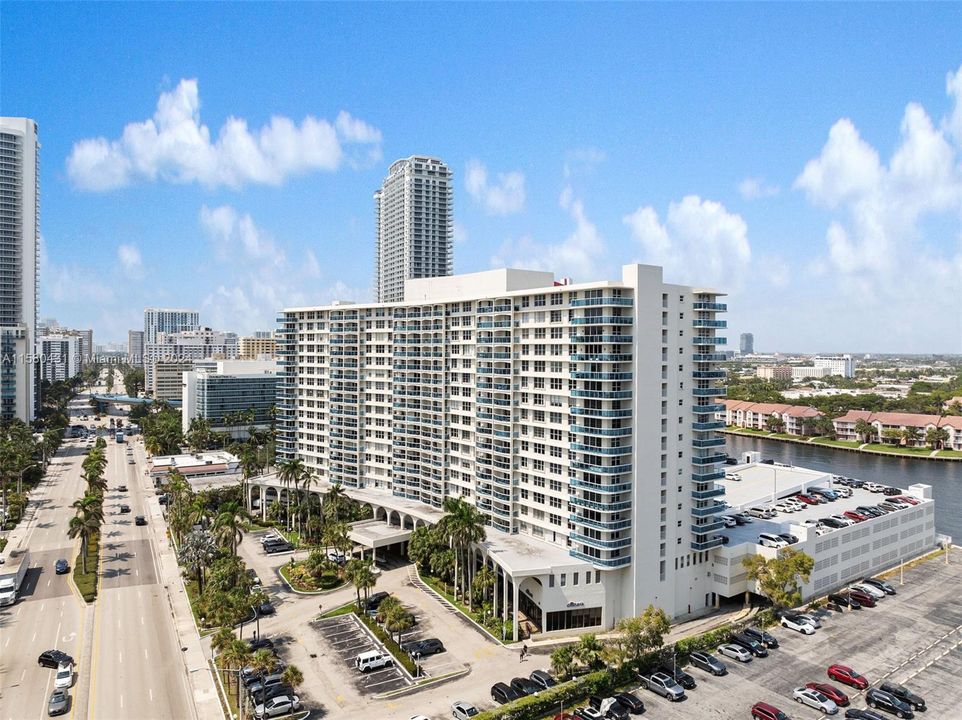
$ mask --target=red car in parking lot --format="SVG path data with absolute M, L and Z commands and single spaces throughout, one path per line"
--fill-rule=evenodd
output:
M 919 500 L 915 498 L 907 496 L 896 496 L 891 499 L 900 500 L 906 502 L 912 505 L 919 505 Z
M 867 516 L 858 513 L 853 511 L 846 511 L 842 513 L 843 516 L 856 522 L 860 522 L 868 519 Z
M 817 691 L 821 693 L 841 707 L 846 707 L 849 703 L 849 697 L 839 689 L 832 685 L 827 683 L 823 683 L 809 682 L 804 687 Z
M 861 606 L 872 608 L 876 606 L 876 599 L 867 593 L 853 589 L 849 591 L 849 597 L 857 601 Z
M 786 714 L 777 708 L 767 703 L 761 702 L 757 702 L 751 710 L 753 720 L 790 720 Z
M 833 664 L 827 670 L 828 677 L 844 684 L 863 690 L 868 687 L 868 682 L 866 678 L 855 671 L 851 668 L 840 664 Z
M 803 494 L 799 494 L 794 496 L 795 499 L 801 502 L 806 504 L 811 505 L 819 504 L 821 501 L 813 496 Z

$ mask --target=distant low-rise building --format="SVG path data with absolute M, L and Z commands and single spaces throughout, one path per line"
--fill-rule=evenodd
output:
M 169 362 L 182 360 L 227 359 L 237 358 L 238 352 L 238 338 L 236 333 L 219 331 L 208 328 L 169 333 L 163 332 L 157 333 L 157 342 L 145 342 L 145 380 L 148 387 L 154 386 L 153 375 L 155 365 L 161 361 Z
M 183 387 L 183 374 L 194 369 L 194 362 L 190 360 L 171 360 L 152 363 L 152 371 L 147 389 L 154 399 L 181 402 Z
M 175 470 L 188 479 L 193 478 L 232 474 L 238 471 L 239 461 L 238 457 L 226 451 L 212 451 L 203 453 L 156 456 L 147 459 L 148 474 L 152 477 L 159 478 L 168 475 L 171 470 Z
M 926 442 L 926 433 L 932 428 L 945 428 L 947 439 L 944 444 L 944 449 L 948 449 L 962 451 L 962 416 L 942 416 L 922 414 L 891 412 L 874 412 L 862 410 L 850 410 L 844 415 L 834 419 L 833 424 L 839 440 L 859 441 L 863 440 L 855 430 L 856 424 L 863 419 L 875 428 L 875 438 L 871 441 L 878 441 L 885 430 L 896 430 L 900 432 L 911 429 L 916 430 L 916 438 L 912 440 L 902 440 L 903 443 L 912 446 L 924 446 Z
M 802 365 L 800 366 L 791 366 L 791 380 L 794 382 L 800 382 L 809 378 L 816 379 L 824 378 L 833 374 L 831 368 L 827 367 L 818 367 L 811 365 Z
M 851 355 L 846 354 L 839 356 L 817 356 L 813 358 L 813 364 L 815 368 L 829 368 L 829 375 L 837 375 L 848 378 L 854 377 L 855 373 L 855 361 Z
M 807 428 L 806 419 L 819 417 L 823 414 L 814 407 L 777 403 L 758 403 L 746 401 L 730 400 L 725 400 L 725 419 L 726 425 L 761 430 L 768 430 L 768 418 L 774 418 L 783 422 L 784 426 L 782 432 L 799 436 L 812 434 Z
M 239 359 L 254 360 L 264 357 L 276 357 L 276 341 L 271 332 L 255 332 L 253 336 L 247 336 L 239 338 Z
M 772 366 L 763 366 L 756 368 L 756 378 L 772 381 L 791 381 L 793 373 L 791 367 L 786 365 L 776 365 Z

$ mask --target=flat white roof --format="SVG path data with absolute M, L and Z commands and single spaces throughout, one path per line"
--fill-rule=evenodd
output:
M 390 526 L 380 519 L 356 522 L 349 527 L 348 535 L 351 540 L 363 546 L 371 548 L 385 547 L 396 543 L 409 540 L 412 530 L 394 526 Z
M 727 480 L 719 481 L 726 489 L 725 499 L 734 509 L 741 509 L 773 502 L 774 499 L 802 491 L 813 485 L 823 485 L 827 487 L 832 474 L 795 466 L 790 467 L 760 463 L 751 463 L 734 466 L 725 466 L 726 476 L 736 474 L 741 477 L 741 481 Z

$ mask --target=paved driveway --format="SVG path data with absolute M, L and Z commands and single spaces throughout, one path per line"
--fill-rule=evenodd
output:
M 363 695 L 373 695 L 408 686 L 410 682 L 399 668 L 393 665 L 363 673 L 355 669 L 354 662 L 359 653 L 383 649 L 375 643 L 353 615 L 344 615 L 337 617 L 312 622 L 311 627 L 321 635 L 333 652 L 334 662 L 346 667 L 355 687 Z

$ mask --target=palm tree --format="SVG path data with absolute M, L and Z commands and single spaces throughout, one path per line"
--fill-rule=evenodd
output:
M 333 484 L 325 495 L 323 511 L 326 518 L 338 522 L 341 518 L 341 512 L 347 500 L 343 487 L 340 483 Z
M 327 550 L 332 547 L 344 553 L 345 545 L 349 549 L 352 544 L 349 539 L 347 525 L 340 522 L 333 522 L 324 526 L 322 537 L 322 542 L 324 543 L 325 555 Z
M 291 503 L 290 488 L 291 484 L 297 485 L 305 471 L 304 465 L 301 459 L 297 458 L 295 459 L 282 461 L 279 465 L 278 474 L 278 478 L 287 490 L 287 527 L 290 531 L 290 501 Z
M 220 650 L 219 657 L 225 669 L 238 671 L 247 665 L 252 655 L 248 644 L 244 641 L 234 637 L 231 630 L 227 628 L 229 634 L 231 639 L 229 643 Z M 230 683 L 231 676 L 237 676 L 236 679 L 238 687 L 237 702 L 239 706 L 241 701 L 240 690 L 240 679 L 237 672 L 228 672 L 228 690 Z
M 217 555 L 217 548 L 211 536 L 206 532 L 197 530 L 188 533 L 184 539 L 179 549 L 178 556 L 179 561 L 191 572 L 195 573 L 198 586 L 198 595 L 203 593 L 204 571 Z
M 83 510 L 78 510 L 77 515 L 70 519 L 68 530 L 68 538 L 73 539 L 80 537 L 81 541 L 81 547 L 82 569 L 84 574 L 88 573 L 87 566 L 87 551 L 90 541 L 99 531 L 101 523 L 93 514 Z
M 399 602 L 398 605 L 390 609 L 384 618 L 384 625 L 386 630 L 390 633 L 397 633 L 397 643 L 400 647 L 402 640 L 402 633 L 413 626 L 413 619 L 411 615 Z
M 101 495 L 88 493 L 84 497 L 75 501 L 71 506 L 77 510 L 77 515 L 87 514 L 96 519 L 99 524 L 103 524 L 104 519 L 103 503 Z
M 448 540 L 450 547 L 455 550 L 455 593 L 457 594 L 458 581 L 460 578 L 462 595 L 470 595 L 467 591 L 469 574 L 471 569 L 468 560 L 468 554 L 473 544 L 482 542 L 486 538 L 486 533 L 483 514 L 462 498 L 447 497 L 441 506 L 445 513 L 438 525 Z M 469 609 L 473 606 L 472 599 L 468 597 Z
M 310 489 L 317 479 L 310 471 L 305 470 L 305 471 L 301 479 L 301 485 L 303 492 L 304 490 L 305 503 L 307 507 L 307 529 L 309 530 L 310 526 L 311 498 Z
M 597 638 L 595 634 L 588 634 L 581 636 L 578 643 L 574 646 L 573 651 L 575 657 L 584 665 L 590 669 L 594 669 L 600 661 L 604 646 Z
M 875 426 L 864 419 L 860 419 L 856 421 L 854 428 L 856 434 L 866 443 L 870 442 L 871 437 L 875 435 Z
M 371 566 L 366 561 L 359 559 L 353 559 L 346 564 L 344 571 L 344 576 L 346 580 L 354 585 L 356 591 L 357 605 L 358 611 L 362 611 L 361 598 L 361 593 L 364 593 L 365 605 L 368 597 L 368 591 L 375 586 L 377 578 L 371 570 Z
M 211 646 L 215 654 L 220 654 L 234 642 L 235 638 L 232 628 L 225 626 L 220 626 L 211 637 Z
M 907 446 L 916 446 L 921 436 L 921 432 L 919 428 L 914 426 L 908 426 L 902 430 L 901 434 L 902 438 Z
M 487 599 L 488 589 L 494 586 L 496 582 L 497 576 L 492 570 L 485 566 L 474 575 L 471 586 L 472 595 L 477 594 L 477 600 L 482 603 Z
M 554 674 L 563 680 L 567 678 L 571 673 L 574 660 L 574 655 L 573 646 L 569 645 L 557 647 L 551 654 L 551 669 Z
M 271 651 L 267 649 L 260 649 L 254 652 L 249 665 L 257 672 L 264 673 L 268 672 L 276 666 L 277 659 Z M 266 695 L 267 687 L 263 687 L 263 694 Z M 263 696 L 260 702 L 263 703 Z
M 948 430 L 944 427 L 932 427 L 927 430 L 925 436 L 925 440 L 932 450 L 936 450 L 944 447 L 944 445 L 949 439 L 949 435 Z
M 232 555 L 236 555 L 237 549 L 244 536 L 244 532 L 247 528 L 247 513 L 235 502 L 231 501 L 221 505 L 220 512 L 215 519 L 212 528 L 212 535 L 219 546 L 229 548 Z
M 299 685 L 303 683 L 304 679 L 303 674 L 297 666 L 290 664 L 283 671 L 281 681 L 296 691 Z

